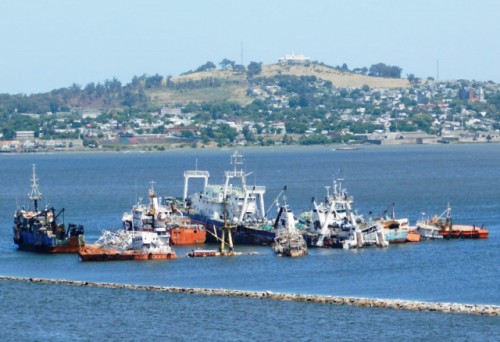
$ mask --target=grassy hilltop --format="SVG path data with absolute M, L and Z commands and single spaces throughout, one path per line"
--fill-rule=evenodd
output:
M 191 102 L 196 103 L 215 101 L 233 101 L 242 104 L 247 104 L 253 100 L 246 94 L 249 84 L 246 74 L 236 73 L 230 70 L 215 70 L 211 71 L 196 72 L 170 78 L 171 83 L 177 84 L 206 79 L 212 79 L 220 83 L 220 86 L 216 87 L 177 90 L 169 88 L 154 89 L 147 92 L 153 103 L 159 105 L 170 103 L 186 104 Z M 375 77 L 348 72 L 342 72 L 330 67 L 318 64 L 285 66 L 277 64 L 262 65 L 262 70 L 259 74 L 254 76 L 254 78 L 271 78 L 279 75 L 302 76 L 314 76 L 320 79 L 332 82 L 333 86 L 344 88 L 359 88 L 366 84 L 371 88 L 405 88 L 411 86 L 407 79 Z

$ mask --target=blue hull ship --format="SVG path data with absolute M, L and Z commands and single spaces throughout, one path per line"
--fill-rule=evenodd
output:
M 224 225 L 230 226 L 234 244 L 241 244 L 272 245 L 275 235 L 272 222 L 267 219 L 264 208 L 264 195 L 266 190 L 265 186 L 247 186 L 246 181 L 247 175 L 242 169 L 238 169 L 242 163 L 242 156 L 236 152 L 231 156 L 231 162 L 234 166 L 234 170 L 224 172 L 225 184 L 209 184 L 209 172 L 198 170 L 185 171 L 184 198 L 185 212 L 194 222 L 202 224 L 207 228 L 207 242 L 219 242 Z M 188 185 L 191 178 L 200 178 L 204 180 L 204 186 L 202 190 L 188 196 Z
M 45 253 L 76 253 L 83 238 L 84 230 L 83 226 L 79 225 L 69 224 L 67 231 L 63 222 L 61 225 L 58 221 L 59 216 L 64 213 L 64 209 L 60 210 L 56 215 L 54 208 L 49 208 L 42 210 L 38 210 L 38 201 L 43 197 L 38 188 L 35 166 L 33 164 L 32 185 L 31 193 L 27 196 L 33 201 L 33 208 L 29 209 L 21 208 L 16 210 L 14 216 L 13 237 L 14 243 L 18 245 L 19 249 L 24 250 Z
M 275 232 L 273 226 L 269 224 L 263 224 L 261 225 L 237 225 L 231 228 L 233 242 L 236 244 L 251 245 L 272 245 L 275 237 Z M 224 226 L 224 222 L 219 220 L 215 220 L 199 214 L 188 214 L 188 215 L 192 221 L 205 226 L 207 231 L 206 242 L 216 243 L 220 242 L 215 236 L 219 237 L 222 236 L 222 230 Z

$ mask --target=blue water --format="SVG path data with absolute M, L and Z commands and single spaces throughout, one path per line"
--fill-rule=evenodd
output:
M 379 146 L 350 151 L 334 151 L 328 147 L 242 149 L 249 183 L 267 186 L 266 207 L 270 206 L 284 185 L 288 186 L 287 201 L 296 212 L 310 208 L 311 196 L 321 200 L 325 194 L 325 185 L 331 185 L 334 177 L 344 177 L 344 185 L 353 196 L 359 213 L 381 213 L 394 202 L 397 216 L 409 218 L 412 225 L 424 213 L 430 215 L 443 212 L 448 202 L 452 205 L 455 223 L 483 225 L 490 230 L 490 239 L 440 241 L 390 246 L 386 249 L 368 248 L 357 250 L 312 249 L 308 257 L 298 259 L 276 258 L 269 247 L 237 246 L 238 251 L 259 253 L 231 258 L 180 259 L 172 261 L 140 262 L 80 263 L 76 255 L 41 255 L 17 251 L 12 240 L 12 216 L 17 205 L 27 204 L 26 195 L 30 189 L 31 165 L 36 163 L 43 199 L 41 203 L 66 208 L 65 223 L 78 223 L 86 226 L 86 240 L 92 242 L 100 235 L 101 230 L 120 226 L 122 214 L 140 197 L 145 198 L 152 179 L 159 195 L 182 196 L 184 170 L 197 168 L 211 171 L 211 183 L 221 183 L 233 150 L 176 150 L 154 153 L 105 153 L 0 155 L 0 275 L 52 278 L 122 283 L 252 290 L 268 290 L 276 292 L 319 294 L 500 305 L 500 144 L 476 145 L 402 146 Z M 78 288 L 52 285 L 0 282 L 3 330 L 7 340 L 39 340 L 47 338 L 54 340 L 106 338 L 112 340 L 151 339 L 158 336 L 178 341 L 199 338 L 243 340 L 313 340 L 338 338 L 359 340 L 396 339 L 492 340 L 500 332 L 500 319 L 468 316 L 329 306 L 306 303 L 282 303 L 269 301 L 138 292 L 134 291 Z M 44 329 L 39 316 L 50 317 L 58 328 Z M 226 317 L 229 328 L 222 332 L 217 327 L 220 317 Z M 176 247 L 176 253 L 182 257 L 191 247 Z M 193 182 L 192 193 L 202 184 Z M 15 324 L 20 320 L 31 323 L 23 325 Z M 164 319 L 166 326 L 158 325 Z

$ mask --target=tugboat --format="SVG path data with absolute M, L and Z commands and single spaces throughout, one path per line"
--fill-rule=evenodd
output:
M 284 205 L 280 207 L 274 226 L 276 234 L 272 247 L 274 252 L 279 256 L 295 257 L 304 256 L 308 254 L 307 246 L 303 236 L 296 228 L 296 222 L 293 213 L 286 204 L 286 199 L 284 199 L 285 203 Z
M 170 235 L 170 242 L 174 245 L 184 245 L 201 244 L 205 243 L 206 237 L 206 231 L 204 225 L 192 223 L 191 219 L 183 214 L 175 205 L 175 199 L 158 197 L 154 189 L 154 182 L 151 180 L 151 187 L 148 192 L 149 201 L 149 205 L 143 204 L 141 198 L 137 204 L 133 206 L 131 212 L 125 212 L 122 218 L 123 226 L 125 230 L 130 230 L 139 231 L 158 228 L 165 228 Z
M 31 192 L 27 197 L 34 202 L 32 210 L 23 208 L 15 210 L 13 231 L 14 235 L 14 243 L 17 244 L 20 250 L 24 250 L 43 253 L 76 253 L 84 237 L 84 229 L 82 225 L 69 224 L 67 230 L 64 223 L 64 208 L 60 210 L 57 214 L 54 208 L 47 208 L 43 210 L 39 210 L 38 203 L 42 198 L 42 194 L 38 188 L 38 180 L 36 174 L 36 166 L 33 164 Z M 62 213 L 63 223 L 59 223 L 58 220 Z
M 215 229 L 216 233 L 207 236 L 207 242 L 219 243 L 215 236 L 222 236 L 226 220 L 231 227 L 232 235 L 235 244 L 265 245 L 271 245 L 276 237 L 271 221 L 266 218 L 264 203 L 265 186 L 247 186 L 246 179 L 247 175 L 243 170 L 238 168 L 243 164 L 242 156 L 236 151 L 231 157 L 231 162 L 234 166 L 234 170 L 224 172 L 225 180 L 224 184 L 208 184 L 209 171 L 193 170 L 184 171 L 184 197 L 186 214 L 195 222 L 203 224 L 208 231 Z M 190 178 L 204 178 L 204 186 L 203 190 L 188 196 L 188 184 Z M 238 184 L 231 184 L 234 179 Z

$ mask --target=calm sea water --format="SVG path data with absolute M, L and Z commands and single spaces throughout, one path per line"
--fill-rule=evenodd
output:
M 30 190 L 31 165 L 36 164 L 44 204 L 60 208 L 65 206 L 65 223 L 80 223 L 86 227 L 86 241 L 95 241 L 102 230 L 120 226 L 122 213 L 141 197 L 145 198 L 152 179 L 159 195 L 182 197 L 184 169 L 209 169 L 212 183 L 221 183 L 233 150 L 175 150 L 158 153 L 105 153 L 0 155 L 0 275 L 52 278 L 123 283 L 252 290 L 294 293 L 320 294 L 500 305 L 500 145 L 468 145 L 369 147 L 351 151 L 338 151 L 328 147 L 239 149 L 245 158 L 245 169 L 249 174 L 247 183 L 267 186 L 266 207 L 270 206 L 284 185 L 288 186 L 287 201 L 296 213 L 310 208 L 312 197 L 322 199 L 334 178 L 342 177 L 359 213 L 380 213 L 395 202 L 397 216 L 409 218 L 412 224 L 422 215 L 441 214 L 449 202 L 452 206 L 455 223 L 483 225 L 490 230 L 490 239 L 482 241 L 460 240 L 397 245 L 385 249 L 369 248 L 357 250 L 312 249 L 308 257 L 293 260 L 275 257 L 270 247 L 238 246 L 238 251 L 259 253 L 232 258 L 180 259 L 172 261 L 140 262 L 80 263 L 76 255 L 41 255 L 18 251 L 12 241 L 12 216 L 17 205 L 28 204 L 26 196 Z M 488 340 L 500 338 L 500 319 L 457 315 L 405 312 L 310 304 L 139 292 L 122 290 L 88 289 L 51 285 L 1 282 L 0 316 L 2 340 L 78 339 L 141 340 L 162 337 L 172 340 L 186 340 L 195 338 L 245 340 L 315 340 L 336 338 L 362 340 L 403 338 L 407 339 Z M 176 247 L 176 253 L 182 257 L 190 247 Z M 192 182 L 191 193 L 201 187 L 201 182 Z M 219 328 L 224 317 L 227 328 Z

